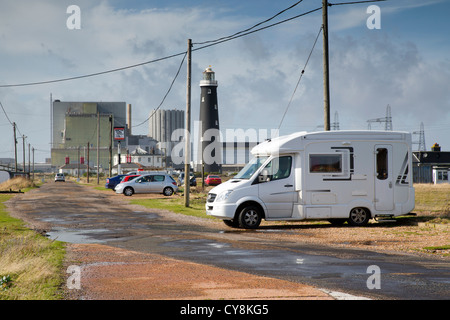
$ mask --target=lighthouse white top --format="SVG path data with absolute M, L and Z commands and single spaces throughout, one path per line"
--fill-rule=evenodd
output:
M 211 68 L 211 66 L 207 67 L 203 73 L 203 78 L 200 82 L 200 86 L 217 86 L 218 84 L 216 80 L 215 79 L 215 73 Z

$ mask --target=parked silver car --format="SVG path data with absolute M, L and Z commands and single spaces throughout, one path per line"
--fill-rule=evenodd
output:
M 115 188 L 115 192 L 119 194 L 123 193 L 124 195 L 129 196 L 133 195 L 135 193 L 161 193 L 166 196 L 170 196 L 178 190 L 177 183 L 170 175 L 162 173 L 155 173 L 153 174 L 149 174 L 143 175 L 134 179 L 123 183 L 119 183 Z

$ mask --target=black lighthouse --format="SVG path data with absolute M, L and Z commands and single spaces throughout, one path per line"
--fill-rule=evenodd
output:
M 215 75 L 210 66 L 203 71 L 203 78 L 200 82 L 201 93 L 200 100 L 200 114 L 201 136 L 200 135 L 201 147 L 199 152 L 202 152 L 201 157 L 202 162 L 204 165 L 204 172 L 209 173 L 218 173 L 222 171 L 221 162 L 222 164 L 222 150 L 220 138 L 218 105 L 217 98 L 217 89 L 218 83 L 215 79 Z

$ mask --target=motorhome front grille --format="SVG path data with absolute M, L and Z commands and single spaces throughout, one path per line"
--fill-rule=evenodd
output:
M 213 193 L 209 193 L 207 198 L 207 202 L 214 202 L 217 195 Z

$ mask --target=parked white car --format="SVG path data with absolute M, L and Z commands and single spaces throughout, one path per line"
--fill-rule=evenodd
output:
M 136 193 L 161 193 L 166 196 L 170 196 L 178 190 L 177 183 L 170 175 L 162 173 L 155 173 L 153 174 L 149 174 L 143 175 L 130 181 L 118 184 L 115 188 L 115 192 L 119 194 L 123 194 L 127 196 L 130 196 Z
M 57 173 L 55 176 L 55 182 L 56 182 L 60 181 L 65 182 L 65 178 L 64 173 Z

